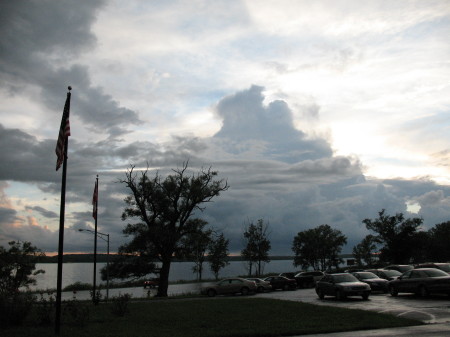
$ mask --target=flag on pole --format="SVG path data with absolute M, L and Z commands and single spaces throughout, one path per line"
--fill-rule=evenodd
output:
M 67 140 L 68 136 L 70 136 L 70 125 L 69 121 L 70 107 L 70 100 L 71 92 L 67 92 L 67 97 L 64 108 L 59 133 L 58 139 L 56 147 L 55 152 L 57 156 L 56 171 L 60 168 L 63 163 L 65 154 L 64 152 L 65 144 Z M 71 89 L 69 86 L 69 90 Z
M 93 206 L 93 218 L 96 219 L 97 219 L 97 214 L 98 196 L 98 177 L 95 183 L 95 185 L 92 202 Z

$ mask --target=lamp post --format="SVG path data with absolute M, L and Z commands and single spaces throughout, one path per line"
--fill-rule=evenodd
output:
M 89 232 L 95 235 L 101 239 L 107 242 L 107 267 L 106 272 L 107 280 L 106 301 L 107 303 L 109 296 L 109 241 L 109 234 L 105 234 L 97 231 L 97 232 L 87 229 L 79 229 L 80 232 Z M 95 278 L 96 268 L 96 259 L 94 259 L 94 292 L 93 296 L 95 301 L 95 284 L 96 276 Z

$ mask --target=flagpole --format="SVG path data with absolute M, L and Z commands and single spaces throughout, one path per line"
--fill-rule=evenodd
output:
M 68 135 L 65 135 L 64 150 L 63 170 L 62 177 L 61 193 L 60 216 L 59 236 L 58 251 L 58 259 L 57 282 L 56 304 L 55 323 L 55 332 L 58 336 L 60 333 L 61 303 L 62 279 L 63 252 L 64 234 L 65 207 L 66 184 L 67 164 L 68 142 Z M 68 101 L 70 107 L 71 89 L 72 89 L 69 85 L 68 89 L 66 105 Z
M 98 176 L 97 174 L 96 181 L 96 189 L 97 195 L 95 208 L 95 226 L 94 253 L 94 261 L 93 282 L 93 297 L 92 297 L 94 305 L 97 305 L 98 303 L 96 295 L 96 270 L 97 250 L 97 222 L 98 196 Z

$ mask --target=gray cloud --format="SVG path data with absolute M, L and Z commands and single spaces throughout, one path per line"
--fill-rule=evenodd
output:
M 46 218 L 59 218 L 59 214 L 56 213 L 52 211 L 47 210 L 42 207 L 38 206 L 26 206 L 25 209 L 27 210 L 36 211 Z
M 265 106 L 263 104 L 264 97 L 261 92 L 265 88 L 253 85 L 250 89 L 239 92 L 223 99 L 218 103 L 216 111 L 223 120 L 222 128 L 214 137 L 230 141 L 228 150 L 237 153 L 242 153 L 241 142 L 253 143 L 258 142 L 260 146 L 265 147 L 264 154 L 270 157 L 284 162 L 293 163 L 309 159 L 317 159 L 332 156 L 331 146 L 324 139 L 308 139 L 304 133 L 293 126 L 292 113 L 284 101 L 274 101 Z
M 34 85 L 41 89 L 40 97 L 45 105 L 55 112 L 55 118 L 60 118 L 62 107 L 61 97 L 69 84 L 74 88 L 73 102 L 71 113 L 80 118 L 86 125 L 90 125 L 97 132 L 108 134 L 113 139 L 128 132 L 126 126 L 142 123 L 136 112 L 120 106 L 110 95 L 105 94 L 101 88 L 95 87 L 91 84 L 87 66 L 73 64 L 77 55 L 95 46 L 96 40 L 95 36 L 91 33 L 90 28 L 104 2 L 99 0 L 80 3 L 72 1 L 48 2 L 41 3 L 26 1 L 2 2 L 0 6 L 0 65 L 0 86 L 7 89 L 11 95 L 22 92 L 25 86 Z
M 94 228 L 90 206 L 96 173 L 99 174 L 100 187 L 99 198 L 99 232 L 111 234 L 111 250 L 115 250 L 126 241 L 121 232 L 125 225 L 120 219 L 127 193 L 126 187 L 117 181 L 124 178 L 124 170 L 132 164 L 139 168 L 157 168 L 162 175 L 170 173 L 170 169 L 179 167 L 187 160 L 194 171 L 206 166 L 219 171 L 219 177 L 228 181 L 231 188 L 209 204 L 204 212 L 195 214 L 207 220 L 211 226 L 223 231 L 231 242 L 231 252 L 238 253 L 242 248 L 242 234 L 246 221 L 262 218 L 271 225 L 272 254 L 291 254 L 292 239 L 300 231 L 326 223 L 340 230 L 348 237 L 348 244 L 344 251 L 349 252 L 368 232 L 361 220 L 375 217 L 383 207 L 390 215 L 401 211 L 407 216 L 418 216 L 407 212 L 406 202 L 413 200 L 422 206 L 419 215 L 425 219 L 427 229 L 450 218 L 449 188 L 427 180 L 369 180 L 364 177 L 360 161 L 356 158 L 333 155 L 328 143 L 322 139 L 309 139 L 305 133 L 294 128 L 289 107 L 281 101 L 263 106 L 262 87 L 254 87 L 225 98 L 217 106 L 217 111 L 223 119 L 223 127 L 213 138 L 202 138 L 174 136 L 171 141 L 161 144 L 143 140 L 127 144 L 112 139 L 88 145 L 71 139 L 70 147 L 67 203 L 68 221 L 66 251 L 91 251 L 91 240 L 78 232 L 79 228 Z M 0 166 L 0 179 L 33 182 L 43 191 L 58 196 L 60 175 L 54 172 L 54 148 L 56 140 L 39 140 L 23 131 L 0 126 L 0 146 L 5 159 Z M 57 240 L 55 232 L 46 228 L 25 223 L 12 208 L 0 209 L 0 217 L 5 223 L 1 232 L 2 240 L 18 238 L 29 239 L 42 249 L 51 250 Z M 72 202 L 84 202 L 87 206 L 86 211 L 71 211 Z M 28 205 L 27 209 L 54 216 L 38 205 Z M 6 224 L 19 220 L 24 225 L 16 227 Z M 278 116 L 276 125 L 271 124 L 271 116 Z

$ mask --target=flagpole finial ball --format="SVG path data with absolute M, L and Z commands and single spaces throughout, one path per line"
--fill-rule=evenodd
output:
M 69 91 L 73 89 L 72 88 L 71 86 L 68 86 L 68 89 Z

